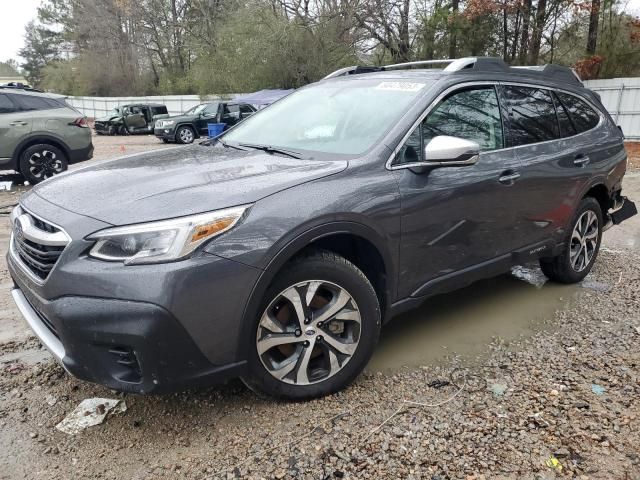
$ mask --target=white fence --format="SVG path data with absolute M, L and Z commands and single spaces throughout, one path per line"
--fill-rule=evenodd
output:
M 627 140 L 631 140 L 640 141 L 640 78 L 617 78 L 613 79 L 584 81 L 586 86 L 600 95 L 603 104 L 610 114 L 617 125 L 621 126 Z
M 78 97 L 70 96 L 66 99 L 68 103 L 90 118 L 99 118 L 105 116 L 114 108 L 120 105 L 135 103 L 157 103 L 166 105 L 170 115 L 174 115 L 182 113 L 190 108 L 203 102 L 203 101 L 219 99 L 223 97 L 214 95 L 209 96 L 202 98 L 197 95 L 179 95 L 177 96 L 154 96 L 132 97 Z M 231 94 L 224 97 L 230 99 L 235 97 L 239 94 Z

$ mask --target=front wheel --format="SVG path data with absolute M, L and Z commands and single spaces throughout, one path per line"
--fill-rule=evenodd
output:
M 46 144 L 37 144 L 28 148 L 21 154 L 19 164 L 20 172 L 29 182 L 32 185 L 39 183 L 46 179 L 63 172 L 67 170 L 68 165 L 68 161 L 64 153 L 58 148 L 54 146 Z
M 339 391 L 352 382 L 368 363 L 379 337 L 381 318 L 379 302 L 373 287 L 363 272 L 343 257 L 327 251 L 318 251 L 293 261 L 282 270 L 266 293 L 259 316 L 255 322 L 249 342 L 249 375 L 242 380 L 251 388 L 275 397 L 297 400 L 315 398 Z
M 176 135 L 176 139 L 179 143 L 184 144 L 190 144 L 194 141 L 195 137 L 194 132 L 192 128 L 187 126 L 182 126 L 177 130 Z
M 565 242 L 564 251 L 557 257 L 541 259 L 540 264 L 543 273 L 552 280 L 567 284 L 579 282 L 585 278 L 591 270 L 599 251 L 601 241 L 603 224 L 603 214 L 599 203 L 593 197 L 586 197 L 581 201 L 570 225 L 569 234 Z

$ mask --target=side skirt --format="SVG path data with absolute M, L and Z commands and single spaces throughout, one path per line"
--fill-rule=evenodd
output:
M 563 244 L 556 243 L 553 239 L 533 244 L 484 262 L 430 280 L 419 288 L 410 296 L 393 303 L 388 310 L 384 323 L 386 323 L 394 317 L 400 314 L 418 307 L 428 299 L 433 296 L 457 290 L 483 279 L 490 278 L 509 272 L 512 266 L 527 263 L 545 257 L 550 257 L 560 254 Z

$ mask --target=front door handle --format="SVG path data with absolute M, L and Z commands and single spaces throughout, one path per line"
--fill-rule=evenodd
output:
M 21 121 L 16 121 L 12 122 L 8 125 L 15 126 L 27 126 L 28 124 L 27 122 Z
M 590 158 L 588 156 L 581 154 L 580 154 L 575 157 L 574 162 L 573 162 L 575 166 L 577 166 L 581 167 L 586 165 L 590 162 Z
M 510 170 L 503 172 L 501 176 L 499 177 L 498 181 L 503 184 L 510 185 L 514 183 L 519 177 L 520 179 L 520 174 L 515 171 Z

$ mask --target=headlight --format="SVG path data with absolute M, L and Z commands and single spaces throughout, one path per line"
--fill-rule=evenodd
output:
M 171 126 L 175 124 L 175 121 L 171 120 L 165 120 L 161 121 L 161 127 L 166 127 Z
M 135 225 L 105 229 L 89 236 L 87 240 L 93 240 L 97 242 L 90 251 L 89 255 L 95 258 L 108 261 L 118 261 L 128 265 L 174 261 L 185 257 L 206 241 L 230 229 L 243 217 L 249 206 L 247 205 L 187 217 Z

